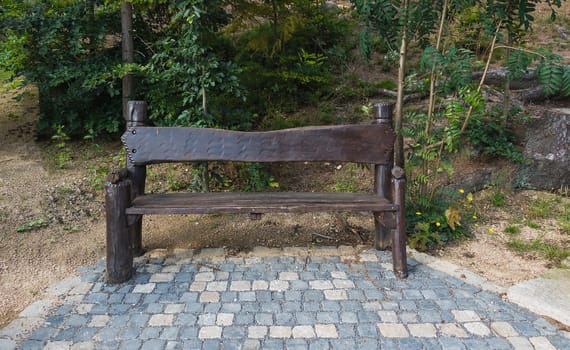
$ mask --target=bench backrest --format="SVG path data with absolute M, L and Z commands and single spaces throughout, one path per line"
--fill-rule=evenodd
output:
M 391 127 L 385 124 L 373 124 L 369 125 L 351 125 L 308 127 L 262 132 L 244 132 L 202 128 L 152 127 L 130 127 L 123 135 L 122 140 L 126 147 L 129 160 L 134 165 L 142 165 L 154 163 L 190 161 L 234 161 L 257 162 L 302 161 L 335 161 L 378 164 L 390 164 L 393 151 L 395 135 Z

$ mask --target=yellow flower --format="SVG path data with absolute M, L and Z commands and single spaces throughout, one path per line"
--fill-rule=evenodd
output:
M 438 228 L 439 226 L 440 228 L 441 224 L 440 222 L 436 222 L 435 224 Z
M 466 198 L 467 200 L 467 201 L 471 202 L 473 201 L 473 197 L 472 193 L 469 193 Z
M 490 227 L 489 229 L 488 227 L 488 232 L 490 233 L 494 233 L 494 229 Z
M 477 228 L 478 226 L 479 228 L 479 224 L 478 224 L 473 225 Z
M 418 212 L 417 210 L 416 215 L 422 215 L 422 214 L 419 210 Z
M 464 189 L 459 189 L 459 192 L 463 194 L 465 192 Z
M 473 215 L 472 218 L 473 219 L 475 220 L 479 218 L 475 215 Z

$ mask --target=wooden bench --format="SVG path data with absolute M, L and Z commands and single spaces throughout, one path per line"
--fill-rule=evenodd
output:
M 133 256 L 142 254 L 142 216 L 153 214 L 210 214 L 217 213 L 250 214 L 255 218 L 265 213 L 282 212 L 296 212 L 300 213 L 326 211 L 351 212 L 371 211 L 375 219 L 375 248 L 380 249 L 392 248 L 394 274 L 401 279 L 407 277 L 404 196 L 405 182 L 403 169 L 392 166 L 395 135 L 391 125 L 392 104 L 377 104 L 374 109 L 374 119 L 370 125 L 351 125 L 308 127 L 262 132 L 243 132 L 200 128 L 144 127 L 146 104 L 142 101 L 129 101 L 127 129 L 122 138 L 127 154 L 127 168 L 111 172 L 106 187 L 107 245 L 107 282 L 118 283 L 131 279 L 133 272 Z M 287 162 L 345 162 L 374 164 L 374 183 L 370 193 L 299 193 L 295 192 L 231 193 L 226 192 L 145 194 L 146 165 L 154 163 L 194 161 Z

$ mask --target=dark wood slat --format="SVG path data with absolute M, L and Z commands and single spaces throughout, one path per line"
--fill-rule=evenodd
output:
M 202 128 L 142 127 L 130 127 L 121 138 L 127 149 L 127 155 L 132 163 L 138 165 L 153 163 L 183 161 L 216 161 L 220 160 L 254 162 L 299 161 L 337 161 L 361 163 L 388 164 L 392 154 L 395 135 L 390 126 L 385 124 L 375 124 L 371 125 L 355 125 L 310 127 L 262 132 L 243 132 Z
M 140 196 L 135 199 L 132 206 L 126 210 L 126 214 L 201 214 L 224 213 L 255 213 L 288 212 L 344 211 L 396 211 L 397 207 L 383 198 L 372 194 L 344 193 L 294 193 L 280 192 L 278 193 L 184 193 L 152 194 Z

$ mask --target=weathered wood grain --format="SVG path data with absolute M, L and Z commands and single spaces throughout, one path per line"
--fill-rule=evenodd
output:
M 275 212 L 307 212 L 330 211 L 395 211 L 398 207 L 385 199 L 373 194 L 345 193 L 300 193 L 284 192 L 262 193 L 230 193 L 220 192 L 218 193 L 181 193 L 149 194 L 137 197 L 130 208 L 125 209 L 127 214 L 187 214 L 238 213 L 254 213 L 259 214 Z
M 155 163 L 185 161 L 242 161 L 246 162 L 305 161 L 338 161 L 362 163 L 387 164 L 391 157 L 395 135 L 389 125 L 382 124 L 356 125 L 309 127 L 263 132 L 243 132 L 203 128 L 145 127 L 130 127 L 121 138 L 127 149 L 127 154 L 132 164 L 141 165 Z

